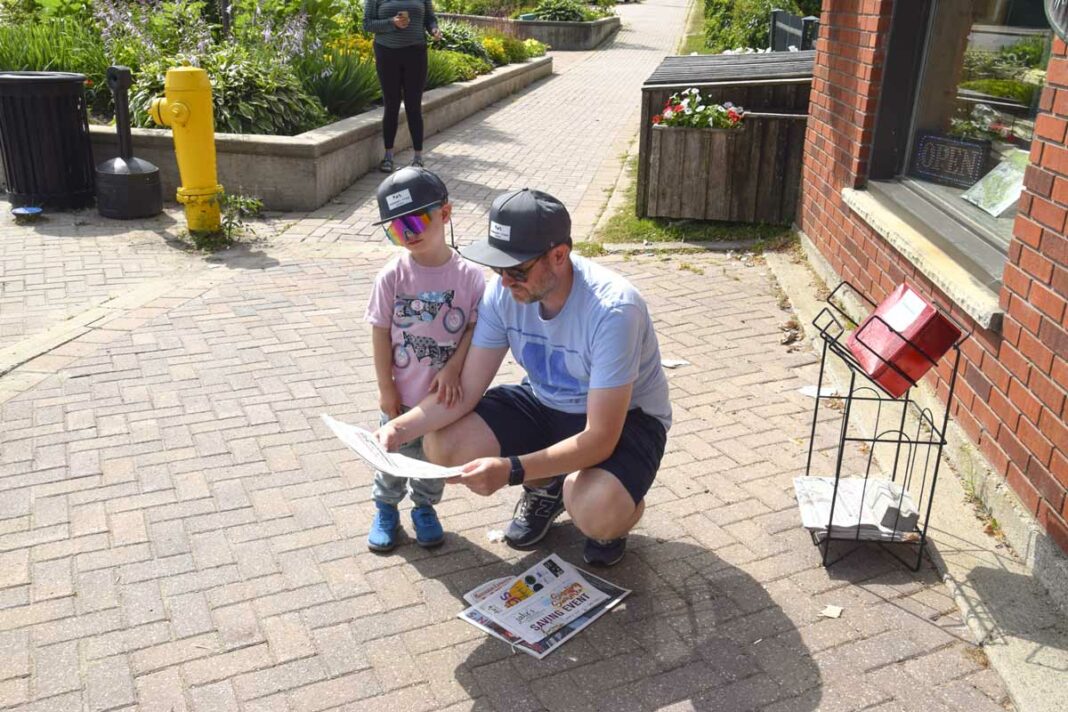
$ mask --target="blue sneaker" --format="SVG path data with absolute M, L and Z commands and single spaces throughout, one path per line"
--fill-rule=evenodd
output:
M 611 540 L 587 539 L 584 549 L 583 556 L 585 563 L 595 566 L 606 567 L 615 565 L 624 557 L 626 545 L 626 537 Z
M 395 548 L 400 527 L 400 520 L 397 505 L 391 505 L 375 501 L 377 512 L 372 522 L 367 541 L 369 550 L 377 552 L 387 552 Z
M 444 533 L 434 508 L 430 505 L 424 505 L 412 509 L 411 515 L 416 534 L 417 543 L 421 546 L 426 548 L 438 546 L 444 542 Z

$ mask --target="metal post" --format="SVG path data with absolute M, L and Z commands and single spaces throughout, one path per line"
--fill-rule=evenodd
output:
M 804 50 L 809 50 L 814 48 L 818 36 L 819 26 L 819 18 L 812 16 L 807 16 L 802 19 L 802 30 L 801 43 L 799 49 Z
M 772 51 L 779 51 L 784 48 L 777 47 L 776 39 L 777 35 L 777 30 L 779 22 L 779 17 L 785 14 L 785 11 L 777 9 L 773 9 L 770 14 L 770 24 L 769 47 Z

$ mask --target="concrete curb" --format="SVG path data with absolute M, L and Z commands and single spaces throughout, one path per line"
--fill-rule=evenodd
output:
M 607 253 L 614 254 L 628 254 L 648 252 L 677 252 L 682 253 L 705 252 L 725 252 L 753 250 L 760 245 L 761 240 L 732 241 L 672 242 L 628 243 L 600 243 Z

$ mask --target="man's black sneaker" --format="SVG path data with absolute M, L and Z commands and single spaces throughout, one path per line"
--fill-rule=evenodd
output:
M 522 497 L 517 504 L 513 519 L 505 533 L 505 540 L 512 547 L 522 549 L 534 546 L 546 535 L 553 522 L 564 511 L 562 477 L 546 488 L 529 488 L 524 485 Z
M 624 557 L 626 545 L 626 537 L 609 540 L 587 539 L 584 549 L 583 556 L 585 562 L 590 565 L 604 567 L 612 566 L 619 562 Z

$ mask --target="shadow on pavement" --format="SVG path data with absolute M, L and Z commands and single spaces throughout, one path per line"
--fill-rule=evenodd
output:
M 967 575 L 966 586 L 973 589 L 982 605 L 980 614 L 986 619 L 982 624 L 991 631 L 992 638 L 1002 635 L 1017 637 L 1036 643 L 1037 647 L 1028 657 L 1028 662 L 1062 673 L 1068 673 L 1068 624 L 1055 605 L 1043 606 L 1034 604 L 1049 601 L 1048 595 L 1035 578 L 992 567 L 976 567 Z
M 540 661 L 480 632 L 453 672 L 453 681 L 474 701 L 470 709 L 518 712 L 541 710 L 650 710 L 685 701 L 694 709 L 744 711 L 786 700 L 785 709 L 800 712 L 817 708 L 822 677 L 792 620 L 756 580 L 696 544 L 631 535 L 625 560 L 611 569 L 590 571 L 632 591 L 625 601 Z M 505 561 L 499 554 L 470 541 L 451 536 L 446 549 L 467 549 L 481 565 L 442 575 L 438 558 L 405 546 L 397 550 L 420 574 L 443 585 L 463 608 L 462 594 L 491 578 L 518 574 L 552 552 L 581 567 L 584 538 L 572 525 L 556 526 L 538 550 L 527 553 L 517 562 Z
M 205 258 L 207 262 L 215 264 L 222 264 L 231 269 L 260 270 L 270 269 L 279 266 L 280 262 L 263 251 L 254 249 L 249 245 L 239 243 L 227 249 L 212 254 Z

